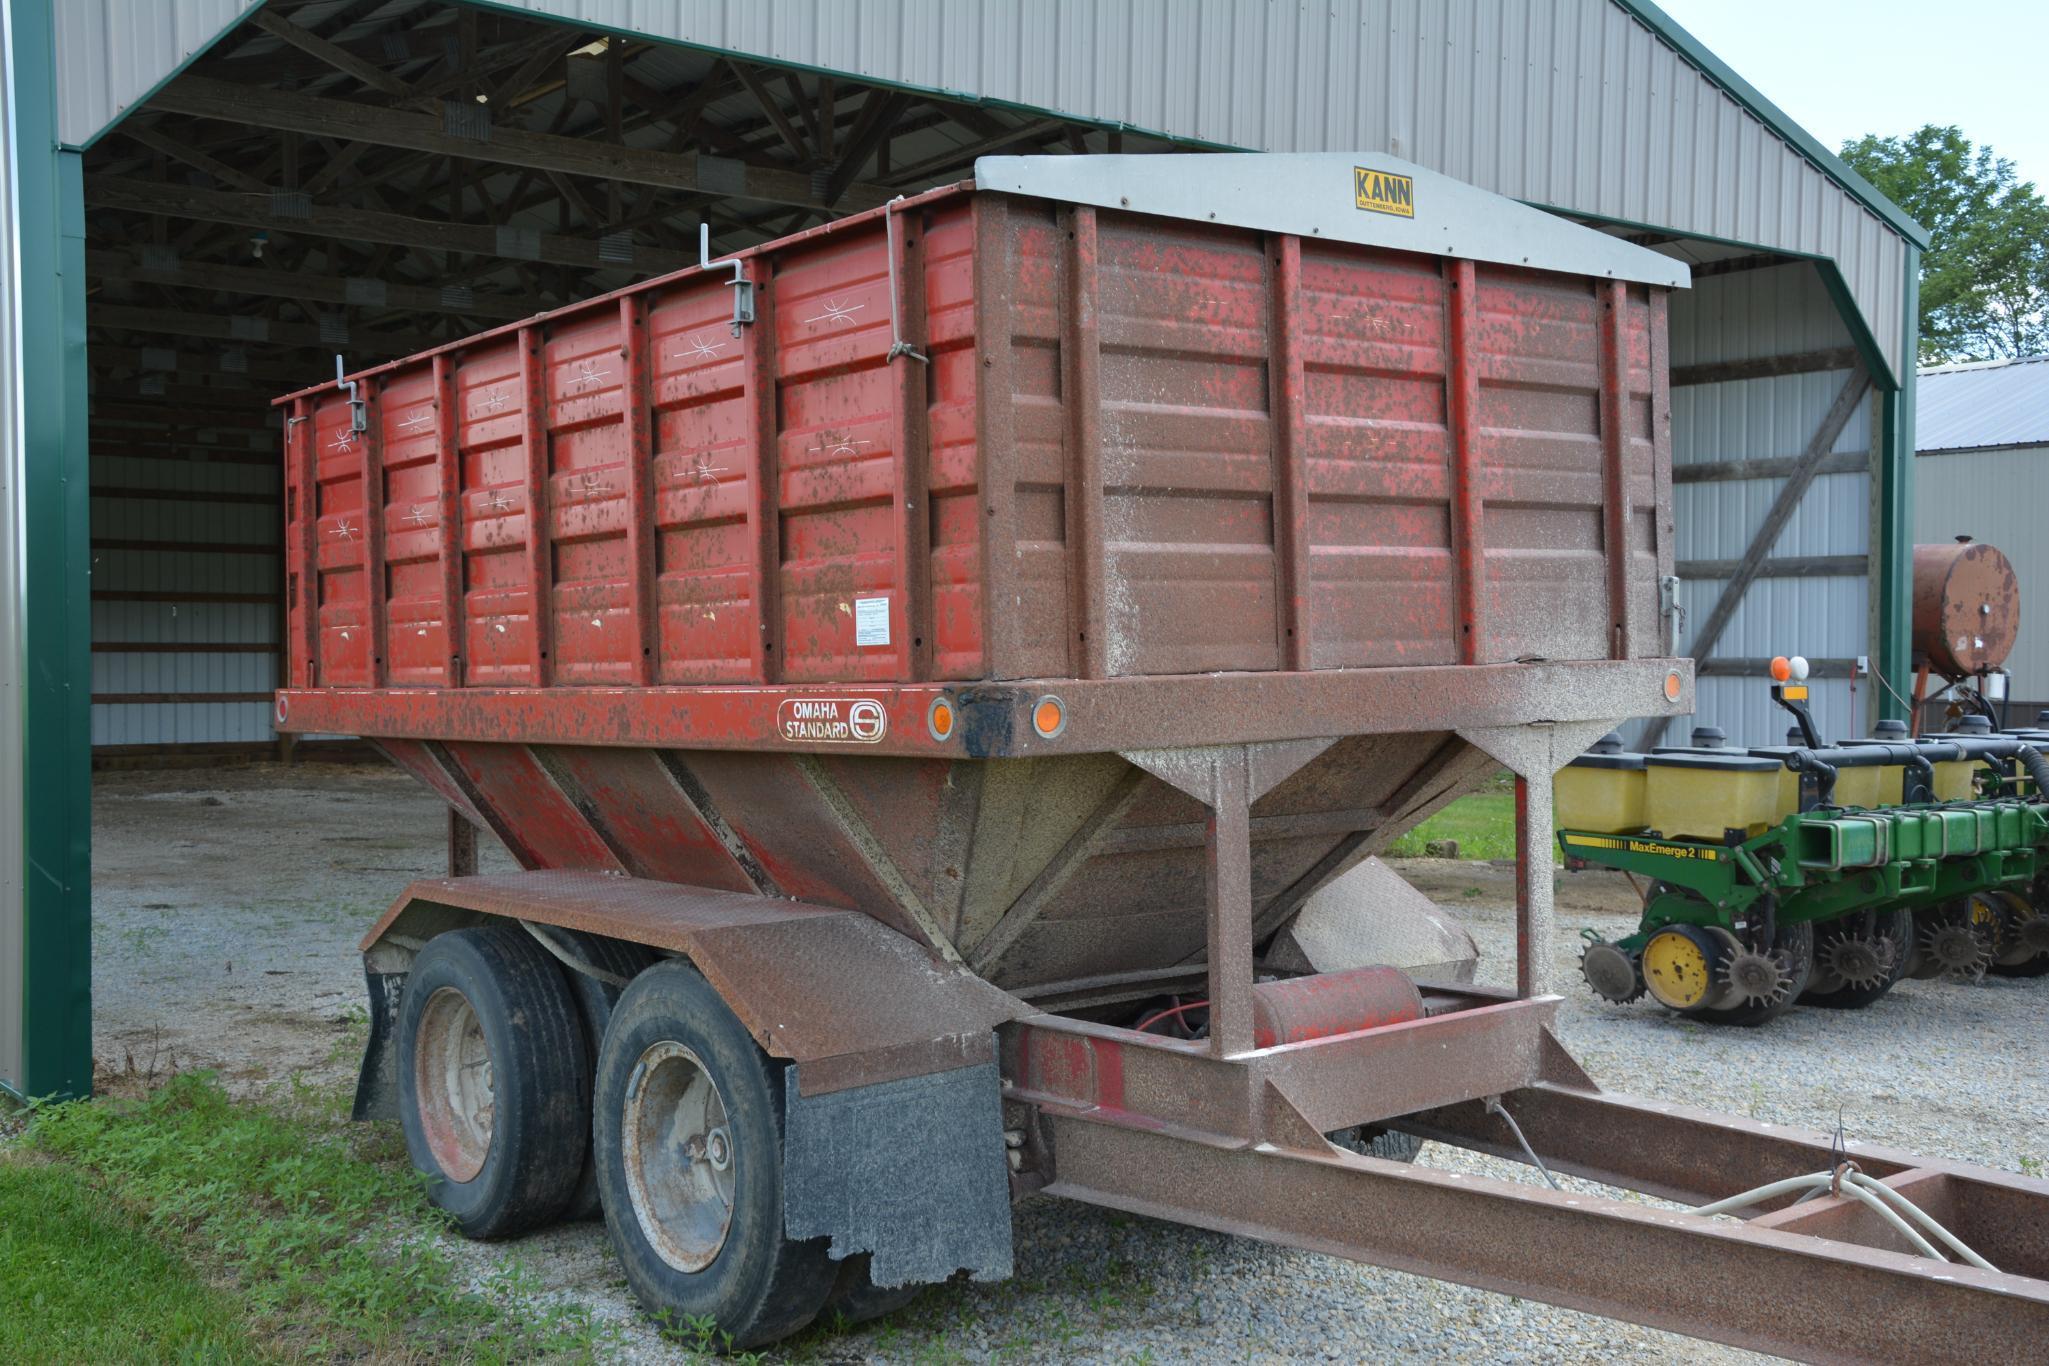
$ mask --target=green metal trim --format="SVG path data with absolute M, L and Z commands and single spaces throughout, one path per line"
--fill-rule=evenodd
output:
M 1878 665 L 1894 689 L 1905 691 L 1911 666 L 1913 533 L 1912 528 L 1917 378 L 1914 361 L 1918 348 L 1918 328 L 1920 249 L 1909 247 L 1904 269 L 1902 333 L 1903 371 L 1897 387 L 1882 393 L 1881 449 L 1884 461 L 1876 472 L 1880 486 L 1878 541 L 1873 558 L 1878 619 Z M 1881 706 L 1884 717 L 1905 719 L 1907 709 L 1882 688 Z
M 158 91 L 212 51 L 222 38 L 246 21 L 265 1 L 255 0 L 234 19 L 201 44 L 128 105 L 116 111 L 113 120 L 97 129 L 82 144 L 58 143 L 63 150 L 81 152 L 92 148 L 127 116 L 146 103 Z
M 18 231 L 24 585 L 23 784 L 20 805 L 24 825 L 23 1070 L 18 1089 L 32 1096 L 88 1095 L 91 1087 L 89 508 L 88 487 L 83 175 L 80 155 L 57 148 L 53 5 L 65 0 L 7 0 L 11 26 Z
M 1908 215 L 1711 52 L 1651 0 L 1613 0 L 1669 44 L 1685 60 L 1817 166 L 1827 176 L 1868 208 L 1915 248 L 1926 248 L 1930 241 L 1928 231 Z

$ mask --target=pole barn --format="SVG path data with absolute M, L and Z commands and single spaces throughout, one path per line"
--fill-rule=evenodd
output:
M 1387 153 L 1686 261 L 1696 284 L 1671 306 L 1674 497 L 1683 647 L 1699 661 L 1699 717 L 1739 736 L 1769 735 L 1768 702 L 1747 680 L 1770 655 L 1798 651 L 1817 662 L 1817 708 L 1834 729 L 1857 734 L 1894 702 L 1862 675 L 1906 672 L 1916 279 L 1925 233 L 1647 0 L 1332 0 L 1306 7 L 1251 0 L 1078 0 L 1054 8 L 1003 0 L 716 0 L 660 7 L 617 0 L 5 0 L 4 230 L 0 618 L 0 1087 L 34 1096 L 90 1090 L 90 776 L 94 762 L 203 761 L 286 750 L 270 728 L 270 694 L 282 676 L 281 432 L 267 400 L 334 372 L 396 357 L 696 262 L 700 222 L 726 252 L 962 177 L 983 154 L 1222 151 Z

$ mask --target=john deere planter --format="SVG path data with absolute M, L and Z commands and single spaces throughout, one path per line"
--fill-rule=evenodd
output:
M 1591 990 L 1618 1004 L 1647 996 L 1678 1014 L 1715 1023 L 1756 1025 L 1800 1002 L 1835 1008 L 1868 1007 L 1905 976 L 2049 973 L 2049 917 L 2043 914 L 2049 846 L 2049 765 L 2032 737 L 1979 733 L 1910 740 L 1902 733 L 1826 746 L 1817 738 L 1791 665 L 1776 660 L 1774 697 L 1797 717 L 1791 745 L 1729 749 L 1716 731 L 1696 732 L 1694 745 L 1629 754 L 1612 734 L 1560 774 L 1556 787 L 1558 834 L 1569 867 L 1600 865 L 1629 872 L 1646 886 L 1643 917 L 1635 933 L 1610 943 L 1588 931 L 1581 969 Z

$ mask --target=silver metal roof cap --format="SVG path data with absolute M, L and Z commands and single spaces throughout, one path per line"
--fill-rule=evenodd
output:
M 1071 155 L 979 158 L 974 167 L 977 188 L 1151 214 L 1398 250 L 1671 287 L 1690 286 L 1687 264 L 1389 155 L 1341 153 L 1262 154 Z

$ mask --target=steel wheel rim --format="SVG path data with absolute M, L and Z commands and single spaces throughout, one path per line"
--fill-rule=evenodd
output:
M 479 1174 L 489 1153 L 495 1127 L 495 1072 L 480 1018 L 468 998 L 453 987 L 441 987 L 430 996 L 422 1011 L 417 1037 L 414 1070 L 419 1115 L 426 1144 L 438 1167 L 452 1182 L 467 1183 Z
M 681 1042 L 661 1041 L 644 1050 L 629 1079 L 622 1104 L 621 1143 L 625 1181 L 636 1220 L 649 1244 L 668 1265 L 685 1273 L 701 1272 L 715 1260 L 725 1244 L 732 1223 L 739 1155 L 722 1096 L 702 1060 Z

